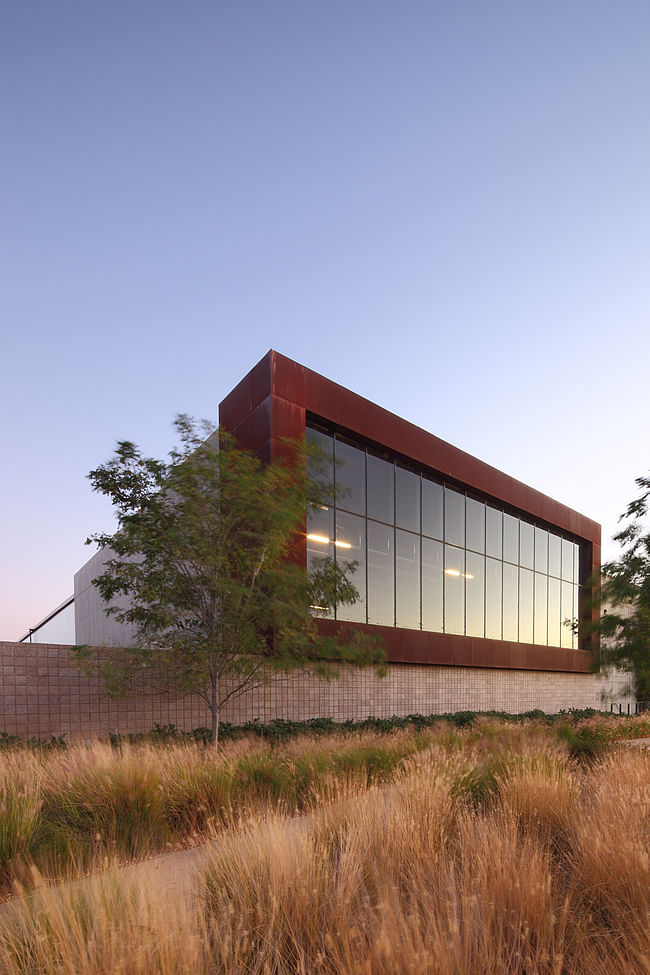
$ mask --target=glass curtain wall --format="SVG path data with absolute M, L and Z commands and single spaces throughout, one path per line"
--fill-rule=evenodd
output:
M 324 555 L 356 567 L 350 577 L 360 595 L 357 604 L 336 607 L 337 619 L 577 649 L 577 636 L 571 624 L 579 615 L 580 552 L 578 543 L 433 478 L 403 466 L 397 458 L 354 445 L 342 437 L 308 427 L 307 439 L 320 447 L 324 462 L 318 474 L 331 484 L 333 502 L 307 514 L 307 549 L 308 567 Z

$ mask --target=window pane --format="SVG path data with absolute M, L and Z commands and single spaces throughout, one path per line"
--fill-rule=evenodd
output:
M 494 559 L 488 558 L 486 564 L 486 637 L 492 639 L 502 639 L 502 563 Z
M 561 619 L 560 594 L 560 581 L 554 578 L 549 578 L 548 587 L 548 644 L 552 646 L 560 647 Z
M 360 514 L 365 514 L 365 452 L 336 439 L 335 449 L 336 503 L 338 507 Z
M 504 513 L 503 520 L 503 559 L 514 564 L 518 564 L 519 558 L 519 523 L 518 519 Z
M 534 636 L 534 642 L 537 644 L 546 644 L 548 636 L 547 619 L 548 583 L 548 579 L 546 575 L 535 572 Z
M 476 552 L 483 553 L 485 550 L 485 504 L 467 497 L 466 506 L 466 530 L 467 534 L 466 547 Z
M 562 622 L 560 639 L 562 647 L 568 648 L 572 648 L 572 632 L 570 624 L 574 617 L 573 600 L 573 585 L 568 582 L 562 582 L 561 587 L 561 598 L 562 602 L 561 609 L 561 618 Z
M 445 545 L 444 630 L 448 633 L 462 634 L 464 630 L 465 584 L 465 554 L 463 550 Z
M 307 551 L 307 571 L 311 572 L 319 568 L 319 563 L 323 558 L 334 558 L 334 513 L 332 507 L 318 506 L 314 510 L 307 510 L 306 527 L 307 539 L 306 543 Z M 333 607 L 320 604 L 314 604 L 309 608 L 318 616 L 333 618 L 334 614 Z
M 424 535 L 443 540 L 443 501 L 444 495 L 442 485 L 422 477 L 422 531 Z
M 573 598 L 574 618 L 578 620 L 580 619 L 580 593 L 578 585 L 574 585 L 573 590 Z M 572 640 L 572 649 L 579 649 L 579 638 L 578 633 L 573 633 Z
M 466 556 L 466 634 L 470 636 L 484 637 L 485 633 L 484 621 L 485 617 L 485 557 L 469 551 Z
M 406 628 L 419 629 L 420 625 L 420 536 L 403 531 L 397 529 L 396 534 L 396 626 Z
M 360 598 L 354 605 L 337 605 L 336 614 L 337 619 L 342 620 L 360 622 L 366 622 L 366 565 L 365 542 L 365 519 L 338 511 L 336 521 L 335 555 L 337 563 L 345 565 L 354 562 L 359 562 L 356 570 L 350 574 L 350 580 L 358 591 Z
M 520 568 L 519 589 L 519 642 L 526 643 L 533 643 L 533 572 L 524 568 Z
M 503 640 L 514 641 L 518 640 L 518 570 L 516 566 L 503 562 Z
M 420 475 L 396 466 L 396 523 L 399 527 L 416 532 L 420 532 Z
M 443 547 L 441 543 L 423 537 L 422 542 L 422 629 L 437 632 L 443 632 Z
M 503 528 L 502 526 L 503 516 L 502 512 L 488 505 L 486 508 L 486 553 L 491 556 L 500 560 L 503 556 L 503 546 L 502 542 Z
M 445 541 L 449 544 L 465 547 L 465 496 L 449 488 L 445 488 Z
M 306 431 L 306 440 L 308 445 L 312 445 L 317 452 L 315 456 L 308 457 L 307 468 L 307 477 L 322 486 L 322 496 L 323 503 L 333 503 L 333 485 L 334 481 L 333 466 L 333 437 L 327 434 L 308 427 Z
M 573 582 L 573 543 L 565 539 L 562 539 L 562 579 Z
M 519 561 L 520 565 L 531 570 L 534 565 L 534 527 L 530 524 L 520 520 L 520 546 Z
M 327 557 L 334 558 L 333 508 L 318 505 L 315 509 L 307 511 L 306 523 L 307 535 L 307 566 L 309 571 L 315 560 Z
M 367 459 L 367 517 L 392 524 L 394 523 L 394 465 L 384 460 L 368 454 Z
M 576 584 L 580 584 L 580 547 L 578 544 L 574 544 L 574 575 L 573 577 Z
M 561 539 L 557 536 L 549 532 L 549 575 L 559 578 L 561 573 Z
M 548 532 L 540 528 L 535 528 L 535 571 L 546 574 L 548 571 Z
M 368 542 L 367 568 L 368 574 L 368 622 L 390 626 L 395 626 L 394 607 L 394 528 L 368 520 L 367 524 Z

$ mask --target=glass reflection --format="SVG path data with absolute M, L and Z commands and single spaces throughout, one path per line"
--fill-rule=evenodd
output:
M 390 524 L 394 524 L 394 465 L 368 453 L 367 458 L 367 517 Z
M 368 540 L 367 566 L 368 578 L 368 622 L 392 627 L 395 623 L 394 606 L 394 563 L 393 548 L 394 528 L 368 520 L 367 524 Z
M 534 565 L 534 527 L 530 524 L 522 520 L 520 523 L 520 539 L 519 564 L 525 568 L 532 569 Z
M 562 539 L 562 579 L 573 582 L 573 566 L 574 562 L 573 549 L 573 543 L 565 539 Z
M 570 649 L 572 646 L 572 630 L 571 625 L 574 616 L 573 599 L 573 584 L 563 581 L 561 585 L 561 643 L 561 647 Z
M 420 477 L 413 472 L 397 466 L 395 470 L 396 482 L 396 524 L 400 527 L 415 532 L 420 532 Z
M 537 644 L 546 644 L 548 637 L 547 614 L 548 592 L 548 577 L 539 573 L 535 573 L 534 608 L 534 642 Z
M 486 558 L 486 598 L 485 621 L 485 634 L 488 639 L 502 639 L 502 562 L 491 558 Z
M 504 560 L 518 565 L 519 557 L 519 520 L 508 514 L 503 514 L 503 556 Z
M 548 580 L 548 645 L 558 647 L 561 645 L 560 637 L 561 635 L 561 626 L 560 583 L 558 579 L 551 577 Z
M 502 597 L 503 611 L 503 640 L 518 641 L 518 568 L 514 565 L 503 562 L 503 593 Z
M 549 533 L 549 566 L 548 571 L 549 575 L 559 578 L 561 573 L 561 539 L 552 533 Z
M 422 629 L 437 632 L 443 632 L 443 544 L 425 537 L 422 541 Z
M 421 485 L 422 495 L 422 533 L 430 537 L 443 540 L 443 520 L 444 494 L 442 485 L 423 477 Z
M 481 553 L 485 552 L 485 504 L 467 497 L 466 506 L 466 547 L 476 552 Z
M 308 510 L 306 522 L 307 558 L 308 571 L 312 569 L 315 561 L 326 557 L 334 558 L 334 512 L 332 508 L 327 506 L 317 506 L 312 510 Z
M 330 484 L 333 477 L 338 492 L 333 503 L 320 503 L 306 513 L 306 560 L 309 571 L 325 556 L 341 562 L 359 562 L 359 568 L 351 578 L 362 599 L 354 606 L 340 607 L 337 614 L 340 619 L 525 642 L 577 648 L 578 636 L 562 621 L 575 619 L 579 608 L 580 546 L 575 542 L 452 488 L 400 466 L 394 459 L 377 456 L 322 431 L 308 427 L 306 439 L 320 449 L 320 459 L 308 459 L 308 474 Z M 323 615 L 326 610 L 314 606 L 313 611 Z
M 543 529 L 536 527 L 535 530 L 535 571 L 541 573 L 547 574 L 548 570 L 548 532 Z
M 315 456 L 308 452 L 307 463 L 307 478 L 316 482 L 322 487 L 323 495 L 317 495 L 323 497 L 323 501 L 332 504 L 334 500 L 333 492 L 334 478 L 334 469 L 333 456 L 334 444 L 333 437 L 323 432 L 310 428 L 306 428 L 306 441 L 308 445 L 312 445 L 316 452 Z
M 355 604 L 337 606 L 336 613 L 336 619 L 357 622 L 366 622 L 366 581 L 365 522 L 363 518 L 343 512 L 337 511 L 336 518 L 335 555 L 337 563 L 348 564 L 354 562 L 358 563 L 356 570 L 350 574 L 350 578 L 358 592 L 360 598 Z
M 445 540 L 448 544 L 452 544 L 463 548 L 465 544 L 465 496 L 454 490 L 446 487 L 445 492 Z
M 483 637 L 485 633 L 485 556 L 467 551 L 466 560 L 466 634 L 470 636 Z
M 358 449 L 342 441 L 335 440 L 335 464 L 336 498 L 337 507 L 359 514 L 365 514 L 365 452 Z
M 397 529 L 395 545 L 396 549 L 396 626 L 414 629 L 420 629 L 420 536 Z
M 519 642 L 533 644 L 533 571 L 522 567 L 519 571 Z
M 502 526 L 503 520 L 503 512 L 488 505 L 486 507 L 486 554 L 497 559 L 502 559 L 503 555 L 503 540 L 502 542 L 503 530 Z
M 464 634 L 465 587 L 465 551 L 445 544 L 444 593 L 444 629 L 445 633 Z

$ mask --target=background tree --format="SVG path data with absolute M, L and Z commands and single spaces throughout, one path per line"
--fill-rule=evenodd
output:
M 358 594 L 350 578 L 357 564 L 321 559 L 309 575 L 295 557 L 297 537 L 304 529 L 306 506 L 331 502 L 331 487 L 322 475 L 326 463 L 313 448 L 298 443 L 286 444 L 285 457 L 264 465 L 253 453 L 239 448 L 231 436 L 183 415 L 174 421 L 182 445 L 166 461 L 145 457 L 131 441 L 120 442 L 114 457 L 88 474 L 94 490 L 111 498 L 118 522 L 115 534 L 96 534 L 88 540 L 110 551 L 102 575 L 92 581 L 108 605 L 120 594 L 128 597 L 127 609 L 109 605 L 105 611 L 119 621 L 136 625 L 135 645 L 111 653 L 106 647 L 100 656 L 85 646 L 73 650 L 88 669 L 100 671 L 110 694 L 123 694 L 146 679 L 159 690 L 200 696 L 211 711 L 212 739 L 216 744 L 221 710 L 229 700 L 283 673 L 301 669 L 325 678 L 335 677 L 340 661 L 360 666 L 382 663 L 383 655 L 377 642 L 351 629 L 347 643 L 320 634 L 312 611 L 358 600 Z
M 638 477 L 635 482 L 642 494 L 629 504 L 619 520 L 625 522 L 625 527 L 613 537 L 624 547 L 620 558 L 602 565 L 600 585 L 597 589 L 602 612 L 597 628 L 601 639 L 601 662 L 632 673 L 635 681 L 637 700 L 650 701 L 650 531 L 647 520 L 650 491 L 650 477 Z

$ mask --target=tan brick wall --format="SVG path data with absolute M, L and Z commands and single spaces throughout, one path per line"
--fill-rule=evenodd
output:
M 381 679 L 372 671 L 343 670 L 339 679 L 328 683 L 303 674 L 279 677 L 268 685 L 241 696 L 224 709 L 222 720 L 240 723 L 258 718 L 262 723 L 275 718 L 301 720 L 319 715 L 339 720 L 421 713 L 425 714 L 470 710 L 500 710 L 516 713 L 538 708 L 550 712 L 576 707 L 601 707 L 601 680 L 593 675 L 459 667 L 389 664 L 387 677 Z M 149 731 L 155 723 L 172 723 L 185 730 L 210 724 L 207 709 L 196 696 L 178 700 L 157 694 L 135 695 L 122 699 L 111 699 L 102 694 L 100 678 L 87 678 L 70 659 L 68 649 L 59 645 L 0 643 L 0 731 L 28 736 L 48 737 L 65 733 L 72 739 L 106 735 L 114 730 L 123 733 Z

